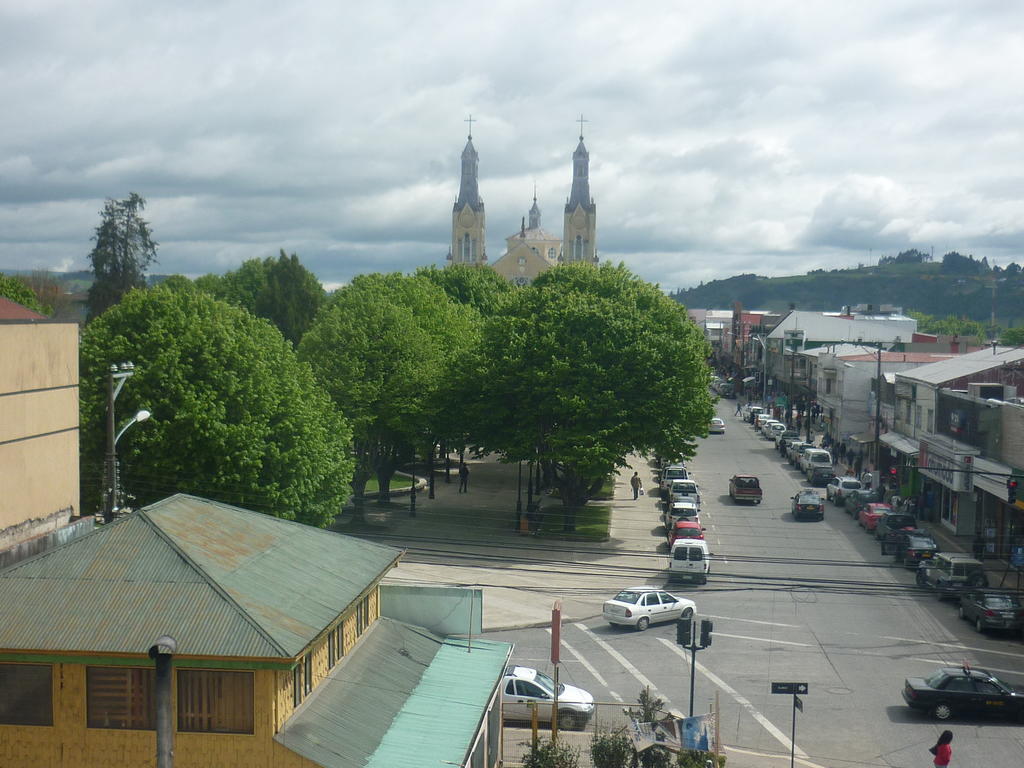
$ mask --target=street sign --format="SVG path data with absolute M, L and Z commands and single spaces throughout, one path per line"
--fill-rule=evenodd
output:
M 771 682 L 771 694 L 808 694 L 808 683 L 804 682 Z
M 798 710 L 803 711 L 803 706 L 802 701 L 798 696 L 794 695 L 794 705 Z

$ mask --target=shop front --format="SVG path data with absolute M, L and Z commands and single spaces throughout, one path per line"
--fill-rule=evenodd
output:
M 921 436 L 919 445 L 918 470 L 923 479 L 922 493 L 927 517 L 932 521 L 940 524 L 957 536 L 973 538 L 977 532 L 974 478 L 974 462 L 979 453 L 978 449 L 940 435 Z
M 886 474 L 892 469 L 896 469 L 895 478 L 899 495 L 904 498 L 918 497 L 922 489 L 921 477 L 915 470 L 917 466 L 917 458 L 919 454 L 919 445 L 918 441 L 896 432 L 888 432 L 880 435 L 881 451 L 881 471 Z

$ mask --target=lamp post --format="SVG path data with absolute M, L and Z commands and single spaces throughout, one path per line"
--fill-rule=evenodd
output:
M 104 471 L 105 476 L 103 514 L 104 522 L 110 522 L 120 507 L 116 444 L 130 426 L 150 417 L 150 411 L 140 410 L 119 432 L 115 432 L 115 402 L 126 380 L 134 375 L 134 364 L 129 362 L 111 365 L 108 372 L 107 411 L 107 447 Z
M 411 475 L 412 483 L 411 487 L 409 517 L 417 517 L 416 508 L 416 486 L 415 465 L 416 455 L 415 448 L 413 448 L 412 452 Z

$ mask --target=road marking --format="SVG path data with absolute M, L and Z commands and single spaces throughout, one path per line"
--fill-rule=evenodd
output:
M 771 638 L 762 638 L 738 635 L 728 634 L 717 631 L 713 632 L 715 637 L 723 637 L 756 641 L 795 646 L 806 647 L 812 647 L 812 644 L 798 642 L 778 640 Z
M 809 757 L 799 746 L 794 746 L 788 737 L 753 706 L 751 702 L 705 667 L 700 662 L 696 662 L 695 666 L 705 677 L 729 695 L 747 711 L 770 734 L 783 745 L 786 750 L 794 749 L 795 754 L 803 758 Z M 689 666 L 690 659 L 688 654 L 672 642 L 664 638 L 658 638 L 659 641 L 672 651 L 683 658 Z
M 753 751 L 727 745 L 723 745 L 723 749 L 732 752 L 740 754 L 755 756 L 764 758 L 785 760 L 789 760 L 789 755 L 781 754 L 772 754 Z M 798 758 L 794 761 L 810 768 L 825 768 L 825 767 L 805 759 Z
M 789 628 L 801 628 L 801 625 L 796 625 L 784 623 L 750 619 L 744 618 L 729 617 L 716 615 L 703 615 L 709 618 L 730 621 L 737 621 L 757 624 L 761 625 L 782 627 Z
M 587 627 L 581 623 L 576 623 L 575 626 L 586 634 L 598 645 L 602 648 L 617 661 L 644 686 L 649 688 L 654 692 L 658 692 L 657 686 L 645 676 L 626 658 L 607 643 L 598 637 Z
M 958 665 L 943 660 L 919 658 L 914 658 L 909 659 L 911 660 L 939 665 L 945 667 L 954 667 Z M 1023 674 L 1020 669 L 1013 670 L 994 668 L 986 665 L 983 669 L 988 672 L 995 672 L 1007 674 L 1019 675 Z
M 888 636 L 882 636 L 882 639 L 911 643 L 948 647 L 959 650 L 1007 656 L 1019 659 L 1024 659 L 1024 654 L 968 646 L 961 644 L 930 640 L 913 639 Z
M 571 645 L 562 638 L 561 645 L 567 649 L 604 688 L 609 689 L 609 693 L 618 701 L 622 701 L 621 697 L 615 692 L 610 690 L 607 682 L 599 672 Z M 545 629 L 550 636 L 551 628 Z

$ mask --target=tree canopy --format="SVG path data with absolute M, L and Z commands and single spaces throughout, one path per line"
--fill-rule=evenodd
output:
M 40 303 L 34 291 L 21 279 L 0 273 L 0 295 L 29 309 L 42 314 L 48 314 L 48 309 Z
M 544 273 L 530 285 L 515 292 L 499 314 L 486 321 L 475 371 L 465 371 L 459 379 L 469 386 L 463 397 L 472 404 L 473 441 L 512 460 L 538 459 L 551 465 L 564 505 L 577 506 L 586 501 L 611 469 L 625 464 L 628 454 L 654 452 L 669 458 L 693 455 L 693 437 L 705 433 L 713 413 L 706 359 L 711 352 L 700 330 L 690 321 L 684 308 L 621 266 L 564 265 Z
M 483 266 L 464 264 L 454 264 L 442 269 L 433 265 L 417 269 L 417 275 L 424 277 L 442 288 L 450 298 L 459 303 L 473 306 L 484 318 L 494 314 L 500 306 L 501 301 L 508 297 L 515 289 L 511 283 L 492 269 Z
M 310 363 L 323 386 L 352 424 L 356 464 L 353 487 L 360 498 L 367 479 L 375 474 L 385 495 L 397 464 L 436 440 L 450 437 L 458 418 L 450 399 L 452 368 L 477 342 L 479 320 L 475 310 L 452 301 L 439 287 L 424 277 L 409 277 L 397 274 L 363 274 L 335 293 L 299 346 L 300 358 Z
M 122 486 L 145 504 L 175 492 L 187 492 L 317 526 L 331 523 L 347 496 L 352 467 L 349 451 L 351 431 L 305 363 L 299 362 L 292 347 L 270 323 L 201 292 L 185 279 L 173 278 L 157 288 L 128 293 L 120 303 L 85 327 L 81 348 L 81 424 L 83 499 L 97 500 L 104 447 L 105 396 L 108 366 L 125 361 L 135 363 L 135 373 L 116 400 L 118 423 L 141 408 L 150 410 L 153 418 L 133 428 L 117 446 L 124 468 Z
M 129 290 L 146 287 L 145 275 L 147 267 L 156 260 L 157 244 L 152 238 L 148 223 L 140 216 L 146 205 L 144 198 L 133 191 L 126 200 L 107 199 L 101 213 L 101 221 L 93 238 L 95 245 L 89 256 L 95 280 L 88 291 L 87 305 L 89 319 L 94 318 L 118 302 Z
M 316 277 L 302 265 L 296 254 L 287 255 L 282 248 L 277 258 L 255 259 L 246 261 L 237 269 L 222 276 L 206 275 L 196 280 L 196 286 L 220 299 L 245 308 L 255 315 L 270 320 L 293 345 L 297 345 L 309 327 L 326 298 L 325 291 Z

